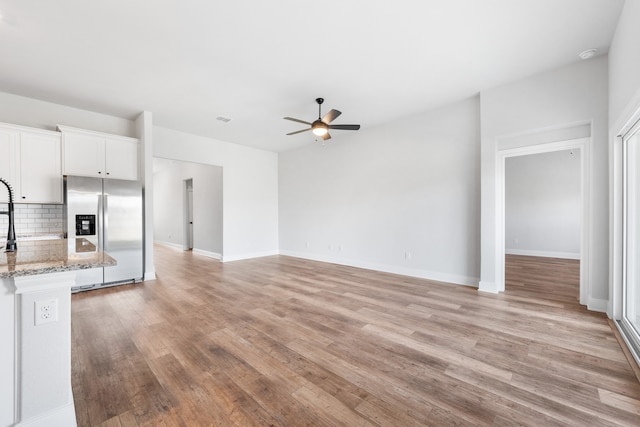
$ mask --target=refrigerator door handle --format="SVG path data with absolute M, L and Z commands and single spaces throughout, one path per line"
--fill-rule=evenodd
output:
M 100 193 L 97 197 L 97 226 L 96 230 L 97 230 L 98 249 L 101 249 L 103 245 L 103 221 L 104 223 L 103 214 L 103 197 Z
M 108 236 L 108 195 L 104 194 L 102 197 L 102 215 L 104 224 L 103 225 L 103 241 L 101 246 L 104 252 L 108 251 L 108 241 L 109 243 Z

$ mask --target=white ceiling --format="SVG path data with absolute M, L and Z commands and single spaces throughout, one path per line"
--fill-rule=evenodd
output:
M 26 96 L 125 118 L 134 118 L 143 110 L 152 111 L 155 125 L 279 152 L 314 142 L 311 132 L 285 137 L 286 133 L 306 127 L 282 119 L 285 115 L 311 121 L 317 117 L 316 97 L 324 97 L 323 114 L 333 107 L 344 114 L 333 123 L 360 123 L 363 130 L 400 117 L 415 114 L 539 72 L 578 61 L 578 53 L 589 48 L 598 48 L 598 54 L 607 53 L 624 0 L 347 0 L 227 0 L 102 0 L 0 0 L 0 91 Z M 350 131 L 332 131 L 334 143 Z M 216 119 L 219 115 L 233 119 L 228 124 Z

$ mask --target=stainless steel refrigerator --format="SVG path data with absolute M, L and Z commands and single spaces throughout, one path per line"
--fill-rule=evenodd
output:
M 78 256 L 101 249 L 117 261 L 116 266 L 77 271 L 74 292 L 141 281 L 143 276 L 143 200 L 141 183 L 136 181 L 69 176 L 64 178 L 65 200 L 65 233 L 68 240 L 68 253 Z

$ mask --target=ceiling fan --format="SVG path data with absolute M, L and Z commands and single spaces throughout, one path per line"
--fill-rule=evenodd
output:
M 316 136 L 320 137 L 324 140 L 330 139 L 329 129 L 344 130 L 358 130 L 361 125 L 347 124 L 342 125 L 338 124 L 329 124 L 342 114 L 340 111 L 333 109 L 328 112 L 325 116 L 321 118 L 321 106 L 324 101 L 324 98 L 317 98 L 316 101 L 319 107 L 319 114 L 318 119 L 311 123 L 306 121 L 289 117 L 284 117 L 284 119 L 305 124 L 311 126 L 308 128 L 286 134 L 289 135 L 293 135 L 311 130 Z

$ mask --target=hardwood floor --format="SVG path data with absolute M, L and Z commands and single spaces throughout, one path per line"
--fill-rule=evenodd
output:
M 587 426 L 639 425 L 640 415 L 640 387 L 603 314 L 589 312 L 577 304 L 576 265 L 541 266 L 532 259 L 509 259 L 507 292 L 498 295 L 479 293 L 476 289 L 280 256 L 224 263 L 163 246 L 156 246 L 157 281 L 75 294 L 72 303 L 72 381 L 79 426 L 418 426 L 474 425 Z M 526 272 L 538 268 L 532 277 Z
M 529 298 L 535 300 L 542 296 L 545 300 L 554 301 L 559 304 L 564 304 L 564 308 L 569 310 L 573 309 L 584 310 L 579 304 L 580 268 L 580 260 L 575 260 L 513 255 L 506 255 L 505 264 L 505 289 L 509 295 Z

